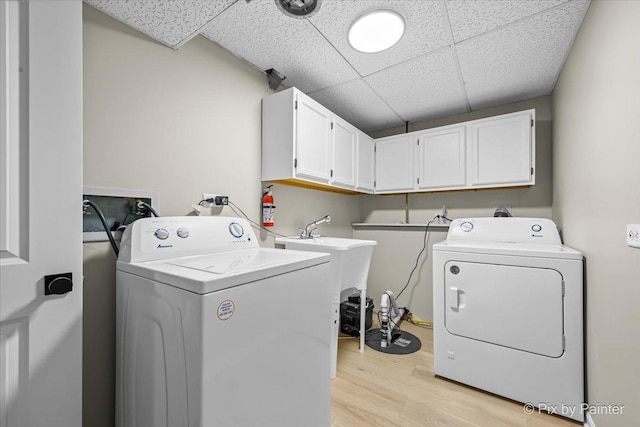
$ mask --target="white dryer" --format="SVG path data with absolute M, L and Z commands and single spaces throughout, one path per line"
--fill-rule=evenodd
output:
M 433 245 L 434 327 L 434 368 L 435 374 L 561 415 L 583 422 L 581 406 L 584 400 L 583 306 L 583 262 L 581 253 L 562 244 L 555 223 L 546 219 L 522 218 L 474 218 L 453 220 L 446 240 Z
M 331 320 L 330 288 L 325 284 L 330 258 L 328 254 L 261 248 L 248 222 L 238 218 L 208 217 L 162 217 L 140 219 L 128 227 L 124 234 L 117 266 L 116 383 L 116 426 L 121 427 L 199 427 L 328 426 L 330 422 L 330 331 L 326 326 Z

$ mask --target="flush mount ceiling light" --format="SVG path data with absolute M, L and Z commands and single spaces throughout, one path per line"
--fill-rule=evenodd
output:
M 365 53 L 373 53 L 385 50 L 396 44 L 403 36 L 405 29 L 404 19 L 396 12 L 388 10 L 375 10 L 366 13 L 358 18 L 351 24 L 348 34 L 348 39 L 351 46 L 358 51 Z
M 318 12 L 321 0 L 274 0 L 279 10 L 289 17 L 298 18 L 308 18 Z

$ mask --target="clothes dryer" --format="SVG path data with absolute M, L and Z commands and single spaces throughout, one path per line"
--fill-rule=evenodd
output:
M 453 220 L 446 240 L 433 245 L 434 325 L 434 374 L 525 403 L 530 403 L 541 409 L 583 422 L 581 406 L 584 400 L 583 307 L 583 258 L 581 253 L 562 244 L 556 225 L 548 219 L 524 218 L 473 218 Z

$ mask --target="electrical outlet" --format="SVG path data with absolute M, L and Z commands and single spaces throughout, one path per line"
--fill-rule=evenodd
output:
M 627 224 L 627 245 L 636 248 L 640 248 L 640 224 Z
M 208 193 L 202 193 L 202 201 L 203 199 L 202 206 L 208 208 L 214 206 L 224 206 L 228 205 L 228 196 L 218 194 Z

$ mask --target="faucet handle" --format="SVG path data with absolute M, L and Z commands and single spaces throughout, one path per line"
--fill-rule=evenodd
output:
M 298 228 L 298 229 L 300 232 L 300 236 L 301 238 L 305 238 L 306 236 L 306 230 L 303 228 Z

